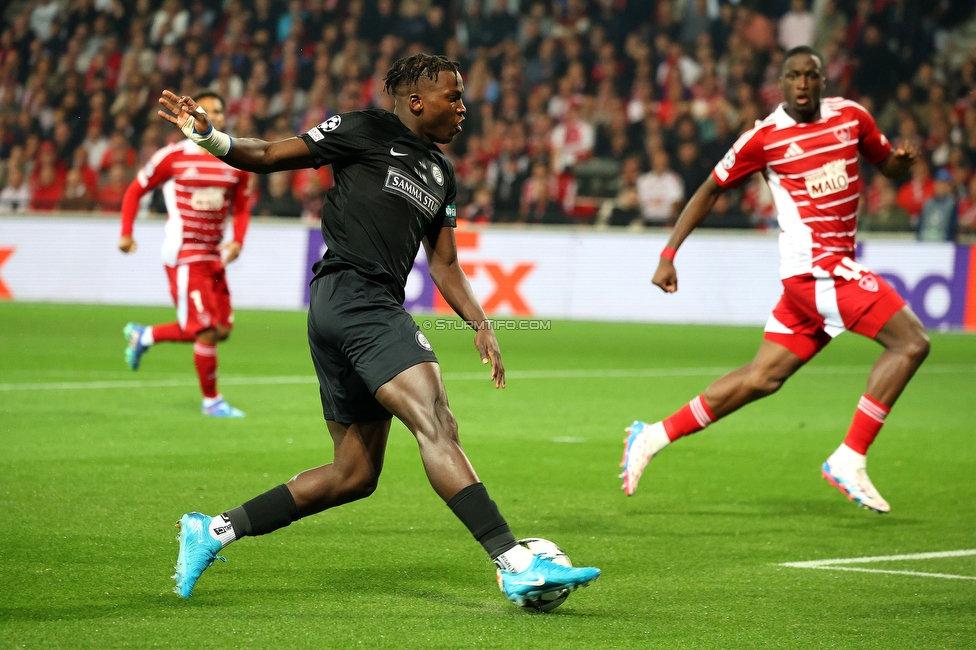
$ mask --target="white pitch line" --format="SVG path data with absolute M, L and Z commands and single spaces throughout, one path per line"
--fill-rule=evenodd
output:
M 885 570 L 850 567 L 828 566 L 820 566 L 816 567 L 807 567 L 815 569 L 858 572 L 916 576 L 949 579 L 976 580 L 976 576 L 966 576 L 960 575 L 907 571 Z
M 9 391 L 18 391 L 77 390 L 89 390 L 127 388 L 148 388 L 197 386 L 199 382 L 182 379 L 171 379 L 169 380 L 110 380 L 86 382 L 21 383 L 0 384 L 0 392 Z M 220 377 L 220 383 L 231 385 L 257 385 L 313 383 L 317 381 L 315 376 L 258 376 L 254 377 Z
M 660 368 L 638 369 L 606 369 L 574 370 L 544 370 L 506 371 L 506 378 L 517 379 L 568 379 L 656 377 L 703 376 L 720 375 L 730 371 L 731 367 L 712 367 L 710 368 Z M 457 381 L 480 380 L 489 377 L 489 372 L 481 372 L 455 373 L 444 373 L 443 378 L 447 381 Z
M 779 565 L 797 568 L 818 568 L 829 565 L 848 564 L 855 564 L 892 561 L 915 560 L 935 559 L 951 557 L 960 557 L 976 555 L 976 549 L 961 550 L 884 556 L 875 556 L 820 560 L 785 563 Z
M 907 571 L 872 569 L 837 565 L 842 565 L 896 561 L 921 560 L 971 556 L 976 555 L 976 549 L 883 556 L 874 556 L 782 563 L 777 565 L 794 568 L 847 571 L 930 577 L 949 579 L 976 580 L 976 576 Z
M 730 371 L 731 367 L 709 367 L 705 368 L 667 368 L 617 369 L 510 371 L 505 374 L 508 379 L 518 380 L 644 378 L 691 377 L 715 377 Z M 198 382 L 188 379 L 162 379 L 158 380 L 109 380 L 82 382 L 10 383 L 0 383 L 0 392 L 25 391 L 82 390 L 182 387 L 196 386 Z M 220 383 L 228 385 L 268 385 L 311 384 L 317 381 L 314 375 L 300 376 L 258 376 L 220 377 Z M 831 375 L 864 374 L 868 368 L 861 366 L 815 366 L 801 371 L 808 374 Z M 966 374 L 976 372 L 976 365 L 945 364 L 941 365 L 924 366 L 919 370 L 919 374 Z M 481 372 L 443 373 L 445 381 L 480 381 L 489 379 L 488 371 Z

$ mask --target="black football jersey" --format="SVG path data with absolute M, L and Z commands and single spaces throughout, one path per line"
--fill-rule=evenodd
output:
M 391 112 L 372 109 L 335 115 L 300 136 L 310 149 L 315 168 L 331 163 L 336 185 L 327 192 L 321 210 L 322 231 L 328 251 L 314 268 L 317 276 L 335 268 L 350 268 L 390 285 L 402 303 L 406 280 L 425 235 L 433 245 L 443 226 L 456 227 L 456 181 L 452 164 L 437 147 L 426 143 L 411 131 Z

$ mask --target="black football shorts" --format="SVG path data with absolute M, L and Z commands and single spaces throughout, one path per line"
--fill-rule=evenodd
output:
M 391 414 L 374 398 L 376 390 L 403 371 L 422 362 L 437 362 L 437 358 L 425 336 L 388 287 L 382 283 L 368 278 L 351 269 L 336 269 L 313 279 L 310 288 L 310 305 L 308 313 L 308 335 L 311 354 L 320 386 L 320 393 L 325 419 L 345 424 L 378 421 L 391 418 Z

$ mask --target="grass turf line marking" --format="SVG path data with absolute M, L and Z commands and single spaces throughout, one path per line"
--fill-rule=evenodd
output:
M 510 371 L 505 374 L 508 379 L 600 379 L 623 378 L 712 377 L 722 375 L 734 369 L 730 367 L 710 367 L 706 368 L 668 368 Z M 185 387 L 198 385 L 197 381 L 185 379 L 163 379 L 159 380 L 109 380 L 84 382 L 10 383 L 0 383 L 0 392 L 22 391 L 73 390 Z M 220 383 L 224 385 L 279 385 L 317 383 L 317 378 L 312 375 L 296 376 L 256 376 L 220 377 Z M 860 366 L 817 366 L 804 369 L 803 373 L 821 375 L 842 375 L 867 373 L 868 368 Z M 976 372 L 976 366 L 957 364 L 921 366 L 917 374 L 966 374 Z M 482 372 L 442 373 L 445 381 L 479 381 L 487 379 L 489 375 L 487 371 Z
M 976 580 L 976 576 L 893 570 L 869 569 L 860 567 L 838 566 L 842 565 L 894 561 L 919 560 L 971 556 L 976 555 L 976 549 L 884 556 L 875 556 L 781 563 L 777 566 L 796 568 L 847 571 L 903 575 L 949 579 Z

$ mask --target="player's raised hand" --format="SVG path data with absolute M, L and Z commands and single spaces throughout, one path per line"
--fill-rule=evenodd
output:
M 481 356 L 483 364 L 491 364 L 492 371 L 490 378 L 495 384 L 496 388 L 505 388 L 505 370 L 502 362 L 500 349 L 494 332 L 487 321 L 483 321 L 476 329 L 476 333 L 474 343 Z
M 913 164 L 918 154 L 918 150 L 916 144 L 910 140 L 906 140 L 893 151 L 893 155 L 897 162 L 904 165 L 909 166 Z
M 652 279 L 652 283 L 658 286 L 666 293 L 672 293 L 677 291 L 677 273 L 672 261 L 662 257 Z
M 241 245 L 236 241 L 230 241 L 220 246 L 219 248 L 221 255 L 223 265 L 225 266 L 237 259 L 241 251 Z
M 187 96 L 178 96 L 167 90 L 163 90 L 158 103 L 167 109 L 166 111 L 160 110 L 156 112 L 166 120 L 175 125 L 186 133 L 190 130 L 187 124 L 189 120 L 193 121 L 192 129 L 199 133 L 205 133 L 211 126 L 210 118 L 204 111 L 200 110 L 198 104 L 191 98 Z
M 119 241 L 118 248 L 123 252 L 127 254 L 134 253 L 137 249 L 137 244 L 135 240 L 130 236 L 122 236 Z

